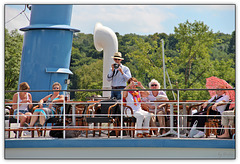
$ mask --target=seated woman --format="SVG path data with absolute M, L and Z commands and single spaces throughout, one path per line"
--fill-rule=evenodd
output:
M 46 120 L 47 119 L 54 116 L 54 115 L 56 108 L 54 107 L 54 103 L 61 102 L 65 101 L 64 100 L 64 96 L 63 95 L 59 95 L 59 91 L 57 90 L 61 90 L 61 86 L 60 83 L 56 82 L 52 85 L 53 93 L 45 97 L 39 101 L 40 105 L 40 107 L 35 110 L 31 119 L 30 126 L 32 128 L 38 119 L 39 118 L 40 125 L 38 126 L 43 126 Z M 45 101 L 46 103 L 43 106 L 43 104 Z
M 27 92 L 30 88 L 27 82 L 22 82 L 19 86 L 19 90 L 22 91 L 27 91 L 25 92 L 19 92 L 14 94 L 13 98 L 13 102 L 12 109 L 14 109 L 14 118 L 17 119 L 17 112 L 18 104 L 17 104 L 19 101 L 19 113 L 20 127 L 22 127 L 26 125 L 30 122 L 30 120 L 32 113 L 27 110 L 32 108 L 32 98 L 31 94 Z
M 225 109 L 227 105 L 228 104 L 224 105 L 220 105 L 223 104 L 224 102 L 224 104 L 229 101 L 229 96 L 225 94 L 225 90 L 216 90 L 216 95 L 202 105 L 203 109 L 203 111 L 195 113 L 193 116 L 191 124 L 192 127 L 197 119 L 197 128 L 196 132 L 193 128 L 191 129 L 190 134 L 192 134 L 188 137 L 201 138 L 199 137 L 204 137 L 205 134 L 204 131 L 205 122 L 207 121 L 207 116 L 201 116 L 203 115 L 207 115 L 207 110 L 211 105 L 212 107 L 212 108 L 209 113 L 209 115 L 217 115 L 222 114 Z M 226 87 L 221 85 L 220 85 L 216 88 L 219 89 L 226 89 Z M 194 130 L 194 132 L 192 131 Z M 195 116 L 197 117 L 194 117 Z
M 135 78 L 130 78 L 127 83 L 128 83 L 128 86 L 124 88 L 127 89 L 132 89 L 136 90 L 136 91 L 123 91 L 123 97 L 126 101 L 127 106 L 130 106 L 133 110 L 133 115 L 136 119 L 136 128 L 139 129 L 145 128 L 149 128 L 149 124 L 151 116 L 151 115 L 149 112 L 142 110 L 140 102 L 141 102 L 141 97 L 146 97 L 150 94 L 149 93 L 148 91 L 137 91 L 136 89 L 136 87 L 140 87 L 142 89 L 146 89 L 142 86 L 141 82 L 137 81 L 137 79 Z M 143 138 L 143 136 L 147 137 L 151 137 L 150 133 L 149 135 L 149 130 L 137 130 L 137 137 L 139 138 Z
M 217 137 L 217 138 L 222 139 L 230 139 L 231 137 L 231 135 L 230 135 L 228 127 L 231 126 L 232 126 L 233 128 L 234 124 L 235 110 L 227 110 L 229 111 L 224 111 L 222 114 L 221 119 L 221 123 L 224 128 L 224 133 L 222 135 L 218 136 Z
M 155 104 L 153 103 L 145 103 L 147 104 L 143 104 L 143 107 L 148 110 L 151 114 L 152 118 L 151 116 L 150 126 L 153 127 L 157 127 L 156 122 L 156 117 L 157 117 L 159 124 L 160 128 L 161 127 L 166 127 L 166 123 L 165 116 L 162 116 L 165 114 L 165 110 L 164 106 L 167 104 L 163 103 L 160 103 L 156 104 L 156 108 L 157 110 L 156 112 L 157 116 L 153 116 L 155 115 Z M 166 101 L 169 100 L 165 92 L 163 91 L 149 91 L 150 94 L 144 99 L 143 100 L 143 101 L 148 102 L 153 102 L 157 100 L 162 100 Z M 160 83 L 156 80 L 154 79 L 153 78 L 149 84 L 149 88 L 152 89 L 160 89 Z M 160 135 L 160 134 L 157 129 L 155 133 L 157 137 L 158 136 Z M 166 133 L 165 128 L 163 128 L 162 133 L 163 134 L 165 134 Z

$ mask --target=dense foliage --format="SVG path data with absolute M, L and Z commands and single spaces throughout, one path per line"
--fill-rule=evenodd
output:
M 167 88 L 193 88 L 205 88 L 206 78 L 213 76 L 226 80 L 231 85 L 235 88 L 235 30 L 231 35 L 220 33 L 214 33 L 207 25 L 202 22 L 192 22 L 187 21 L 175 27 L 174 34 L 156 33 L 152 35 L 144 36 L 133 34 L 120 35 L 119 33 L 116 33 L 119 45 L 119 51 L 122 52 L 124 59 L 123 63 L 130 68 L 132 75 L 142 82 L 147 89 L 148 84 L 153 78 L 159 81 L 163 88 L 163 73 L 162 50 L 162 39 L 164 40 L 165 60 L 167 73 L 171 82 L 167 79 Z M 102 71 L 103 67 L 102 56 L 103 52 L 99 52 L 95 49 L 92 34 L 75 33 L 73 39 L 72 52 L 70 68 L 73 73 L 70 77 L 71 82 L 68 89 L 102 89 Z M 20 61 L 20 57 L 22 41 L 22 37 L 13 32 L 9 33 L 6 31 L 5 43 L 5 47 L 12 47 L 12 49 L 19 49 L 14 51 L 9 48 L 5 48 L 5 90 L 17 89 L 16 82 L 10 85 L 10 81 L 17 79 Z M 185 91 L 180 93 L 181 99 L 208 99 L 209 95 L 207 91 Z M 78 93 L 71 96 L 79 100 L 85 100 L 83 98 L 102 93 Z M 8 63 L 15 59 L 9 59 L 9 54 L 19 59 L 13 64 Z M 168 92 L 169 99 L 173 99 L 173 92 Z M 14 44 L 10 39 L 15 37 L 18 43 Z M 14 74 L 14 78 L 11 72 L 15 69 Z
M 17 30 L 14 30 L 9 33 L 7 29 L 5 29 L 5 63 L 4 67 L 5 71 L 5 79 L 4 83 L 5 87 L 5 90 L 17 90 L 17 89 L 19 74 L 21 59 L 22 48 L 23 42 L 23 36 L 18 33 Z M 9 99 L 12 99 L 12 93 L 8 93 L 4 96 Z

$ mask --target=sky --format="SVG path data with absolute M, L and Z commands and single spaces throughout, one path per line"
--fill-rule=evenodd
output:
M 174 27 L 178 27 L 179 23 L 184 23 L 187 19 L 191 22 L 198 21 L 203 21 L 214 32 L 221 32 L 227 34 L 231 34 L 235 29 L 235 12 L 236 6 L 230 2 L 229 5 L 225 4 L 218 5 L 216 4 L 194 5 L 186 4 L 188 5 L 180 4 L 163 5 L 158 4 L 142 5 L 137 4 L 129 5 L 119 5 L 121 4 L 107 5 L 102 4 L 96 5 L 80 5 L 74 4 L 72 12 L 71 26 L 80 30 L 80 32 L 87 34 L 93 34 L 95 24 L 99 22 L 122 35 L 132 33 L 143 35 L 147 35 L 157 33 L 164 33 L 169 34 L 174 33 Z M 17 16 L 24 9 L 24 5 L 14 5 L 5 5 L 4 26 L 10 31 L 14 29 L 19 29 L 29 25 L 30 13 L 28 9 L 23 13 Z

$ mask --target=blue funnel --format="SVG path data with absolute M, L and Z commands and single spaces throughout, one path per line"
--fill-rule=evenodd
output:
M 67 87 L 68 75 L 73 73 L 69 69 L 71 56 L 72 42 L 74 32 L 79 32 L 80 30 L 71 27 L 70 24 L 72 12 L 72 5 L 32 5 L 31 12 L 31 16 L 30 25 L 26 27 L 19 29 L 25 32 L 24 37 L 20 73 L 19 80 L 19 84 L 22 82 L 27 82 L 30 86 L 31 90 L 51 90 L 53 82 L 58 82 L 62 85 L 62 89 L 66 91 Z M 33 100 L 38 101 L 50 93 L 38 92 L 32 92 Z

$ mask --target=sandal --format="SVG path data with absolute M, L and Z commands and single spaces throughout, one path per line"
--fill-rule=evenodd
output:
M 143 138 L 143 137 L 142 133 L 138 133 L 137 136 L 139 138 Z
M 30 127 L 28 126 L 30 125 L 25 122 L 23 125 L 23 127 Z
M 148 133 L 143 133 L 143 136 L 147 137 L 151 137 L 152 136 Z

